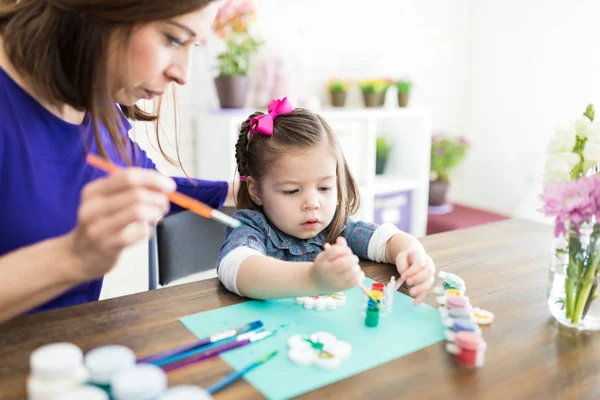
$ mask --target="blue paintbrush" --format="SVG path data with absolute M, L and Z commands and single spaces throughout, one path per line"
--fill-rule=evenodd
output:
M 232 383 L 243 376 L 248 372 L 264 363 L 272 358 L 279 353 L 277 350 L 259 359 L 237 372 L 232 373 L 224 378 L 223 379 L 207 389 L 209 393 L 213 394 Z
M 177 355 L 204 347 L 228 339 L 235 337 L 241 334 L 253 331 L 262 327 L 263 325 L 262 321 L 258 320 L 253 322 L 234 328 L 223 331 L 202 339 L 194 343 L 158 353 L 138 360 L 138 363 L 155 363 L 161 360 L 167 359 Z

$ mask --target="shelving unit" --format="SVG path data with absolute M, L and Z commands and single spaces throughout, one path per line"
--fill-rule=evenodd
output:
M 317 111 L 326 120 L 338 137 L 351 170 L 359 186 L 361 194 L 361 207 L 355 218 L 378 222 L 393 222 L 418 237 L 424 236 L 426 231 L 431 137 L 431 113 L 425 109 L 339 109 L 328 108 Z M 220 110 L 215 112 L 199 114 L 197 122 L 201 134 L 196 138 L 196 175 L 205 179 L 211 179 L 231 181 L 234 176 L 236 164 L 234 151 L 240 125 L 253 110 Z M 393 145 L 386 168 L 383 175 L 375 175 L 376 143 L 377 136 L 385 136 Z M 380 207 L 406 207 L 395 211 L 388 209 L 382 211 Z

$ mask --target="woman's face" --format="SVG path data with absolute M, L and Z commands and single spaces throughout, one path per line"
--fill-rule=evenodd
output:
M 118 40 L 119 35 L 115 35 L 110 47 L 110 55 L 108 69 L 109 76 L 114 77 L 112 84 L 115 101 L 122 105 L 131 106 L 141 99 L 149 100 L 162 94 L 166 89 L 169 83 L 173 81 L 180 85 L 184 85 L 188 80 L 192 52 L 194 48 L 208 33 L 218 10 L 219 2 L 211 2 L 205 8 L 166 20 L 153 22 L 135 27 L 127 44 L 123 46 L 123 41 Z

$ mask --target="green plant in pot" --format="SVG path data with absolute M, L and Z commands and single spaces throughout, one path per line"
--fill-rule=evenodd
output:
M 409 100 L 410 93 L 412 88 L 412 82 L 407 80 L 400 80 L 394 83 L 397 90 L 398 96 L 398 105 L 401 107 L 407 107 Z
M 391 149 L 391 145 L 388 140 L 384 137 L 379 136 L 376 140 L 376 174 L 379 175 L 383 174 Z
M 348 90 L 349 84 L 348 82 L 337 79 L 331 79 L 328 84 L 328 88 L 330 93 L 331 101 L 333 107 L 344 107 Z
M 219 10 L 213 25 L 213 29 L 217 36 L 224 41 L 225 49 L 217 57 L 219 75 L 214 79 L 220 103 L 222 108 L 240 108 L 244 106 L 249 86 L 248 73 L 253 59 L 262 43 L 254 39 L 249 30 L 249 25 L 255 18 L 255 9 L 253 3 L 248 0 L 228 0 Z
M 431 174 L 429 192 L 429 205 L 438 206 L 445 204 L 447 191 L 449 186 L 449 175 L 450 171 L 459 165 L 465 158 L 470 145 L 464 137 L 452 137 L 440 135 L 436 135 L 432 139 L 430 167 Z
M 365 106 L 368 107 L 380 107 L 384 105 L 386 92 L 393 82 L 388 79 L 376 79 L 372 80 L 364 80 L 359 82 L 359 86 L 362 92 Z

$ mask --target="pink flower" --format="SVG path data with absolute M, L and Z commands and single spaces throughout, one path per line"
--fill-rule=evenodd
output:
M 570 222 L 579 236 L 579 226 L 582 222 L 587 221 L 593 216 L 600 220 L 600 177 L 597 175 L 587 177 L 583 177 L 576 180 L 569 180 L 546 186 L 542 195 L 542 199 L 544 203 L 543 207 L 541 211 L 548 216 L 555 216 L 555 236 L 557 237 L 561 234 L 566 234 L 566 222 Z

